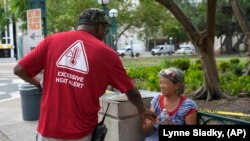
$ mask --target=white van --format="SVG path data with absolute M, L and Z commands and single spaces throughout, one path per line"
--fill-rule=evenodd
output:
M 122 57 L 127 56 L 131 56 L 132 55 L 132 51 L 131 53 L 132 49 L 133 49 L 133 55 L 137 57 L 143 53 L 143 47 L 139 44 L 133 44 L 133 45 L 131 49 L 131 45 L 127 45 L 127 46 L 121 49 L 117 50 L 117 51 L 120 57 L 121 56 Z
M 169 54 L 170 55 L 174 53 L 175 52 L 175 48 L 174 45 L 158 45 L 151 50 L 151 53 L 154 57 L 154 55 L 158 55 L 165 54 L 163 55 Z

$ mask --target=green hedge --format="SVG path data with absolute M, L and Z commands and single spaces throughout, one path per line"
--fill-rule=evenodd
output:
M 126 69 L 129 75 L 134 81 L 139 89 L 144 89 L 154 91 L 160 91 L 159 82 L 158 72 L 162 69 L 172 67 L 177 67 L 182 69 L 184 73 L 185 77 L 185 81 L 186 87 L 185 93 L 189 93 L 198 89 L 202 85 L 203 81 L 203 73 L 200 59 L 190 64 L 190 61 L 187 57 L 183 59 L 171 59 L 165 60 L 161 65 L 157 66 L 150 66 L 130 67 Z M 250 76 L 242 76 L 243 69 L 246 64 L 242 64 L 238 59 L 231 59 L 233 60 L 218 62 L 218 67 L 217 65 L 219 75 L 221 88 L 226 94 L 235 96 L 241 94 L 250 95 Z

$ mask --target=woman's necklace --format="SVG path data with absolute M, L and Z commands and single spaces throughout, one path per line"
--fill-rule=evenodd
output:
M 166 109 L 169 111 L 171 111 L 175 109 L 177 107 L 180 100 L 179 96 L 177 99 L 172 102 L 167 102 L 167 98 L 165 98 L 165 104 L 164 104 Z

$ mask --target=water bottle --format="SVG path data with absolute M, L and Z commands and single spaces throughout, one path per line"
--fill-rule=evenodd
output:
M 166 109 L 164 108 L 160 114 L 160 122 L 165 122 L 169 117 L 169 115 Z

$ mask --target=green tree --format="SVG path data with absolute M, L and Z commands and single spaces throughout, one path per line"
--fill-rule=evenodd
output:
M 26 12 L 28 9 L 28 0 L 11 0 L 11 5 L 10 3 L 11 7 L 10 12 L 11 12 L 12 18 L 13 23 L 18 22 L 16 21 L 20 20 L 22 21 L 21 28 L 22 30 L 26 30 L 27 28 L 27 21 Z
M 9 3 L 9 1 L 7 0 L 5 1 L 1 0 L 0 3 L 0 33 L 3 31 L 4 31 L 7 24 L 9 24 L 9 18 L 11 18 L 11 15 L 9 11 L 7 6 Z M 1 34 L 0 34 L 0 38 L 1 38 Z
M 183 41 L 187 39 L 185 35 L 184 33 L 183 35 L 183 29 L 173 16 L 172 18 L 171 13 L 165 10 L 165 8 L 161 5 L 151 0 L 141 0 L 139 5 L 133 5 L 132 1 L 130 0 L 128 1 L 123 1 L 125 2 L 117 1 L 113 1 L 107 6 L 118 9 L 119 13 L 118 17 L 117 18 L 119 30 L 118 28 L 118 34 L 117 39 L 118 41 L 122 34 L 123 35 L 125 31 L 133 31 L 131 32 L 137 31 L 138 34 L 139 32 L 139 38 L 143 39 L 144 40 L 151 39 L 155 39 L 159 38 L 172 36 L 175 37 L 179 37 L 175 39 L 180 39 L 180 41 Z M 153 15 L 154 16 L 149 16 L 149 15 Z
M 4 10 L 4 6 L 3 3 L 0 3 L 0 32 L 3 31 L 4 28 L 7 23 L 6 15 Z M 1 33 L 0 36 L 1 38 Z
M 47 15 L 48 29 L 49 33 L 52 33 L 57 32 L 70 30 L 75 28 L 77 24 L 77 22 L 80 12 L 84 9 L 92 7 L 98 7 L 97 1 L 95 0 L 89 0 L 85 1 L 79 0 L 47 0 L 46 3 L 47 1 L 46 7 L 47 5 Z M 57 7 L 59 8 L 54 8 Z
M 197 28 L 197 29 L 201 30 L 205 28 L 206 26 L 206 13 L 207 9 L 206 7 L 206 3 L 192 3 L 192 1 L 186 0 L 176 0 L 176 3 L 187 16 L 190 17 L 190 21 L 191 19 L 193 23 Z M 182 30 L 181 29 L 182 33 L 181 33 L 184 37 L 185 41 L 189 41 L 189 40 L 186 35 L 185 30 L 182 26 L 177 20 L 174 20 L 178 22 L 176 25 L 180 26 Z
M 245 38 L 245 42 L 246 50 L 249 51 L 250 47 L 250 24 L 244 11 L 244 10 L 240 4 L 239 1 L 235 0 L 230 0 L 230 3 L 232 7 L 234 14 L 242 30 L 246 37 Z M 244 1 L 245 3 L 247 2 L 245 1 Z
M 109 8 L 110 7 L 118 9 L 119 13 L 118 18 L 117 16 L 118 26 L 119 28 L 118 33 L 117 40 L 123 35 L 125 31 L 133 31 L 131 32 L 137 31 L 138 34 L 139 32 L 139 38 L 143 39 L 143 40 L 160 38 L 161 37 L 166 37 L 170 35 L 165 31 L 171 28 L 171 27 L 165 25 L 172 23 L 173 18 L 176 21 L 171 15 L 170 13 L 166 11 L 164 7 L 155 2 L 151 0 L 142 0 L 139 5 L 133 5 L 132 1 L 131 0 L 127 1 L 123 1 L 125 2 L 118 1 L 114 1 L 109 4 Z M 175 24 L 175 27 L 179 28 L 177 23 L 177 27 Z M 171 32 L 175 35 L 177 33 Z M 153 15 L 154 16 L 149 16 L 149 15 Z
M 118 25 L 116 26 L 118 27 L 117 34 L 115 41 L 116 44 L 120 38 L 126 31 L 131 30 L 137 27 L 140 27 L 139 20 L 136 19 L 136 14 L 137 10 L 136 9 L 136 5 L 133 5 L 132 1 L 130 0 L 126 1 L 119 0 L 115 1 L 111 1 L 111 3 L 107 6 L 111 9 L 112 8 L 114 8 L 118 10 L 118 17 L 116 19 Z
M 222 42 L 221 47 L 223 46 L 224 48 L 220 50 L 225 50 L 224 53 L 230 54 L 234 53 L 233 46 L 233 40 L 232 40 L 237 27 L 237 24 L 235 20 L 233 20 L 233 17 L 231 7 L 228 1 L 226 0 L 220 0 L 217 5 L 216 26 L 216 30 L 217 36 L 221 38 L 225 37 L 223 41 Z
M 170 17 L 170 13 L 165 10 L 162 6 L 155 2 L 150 0 L 144 0 L 143 2 L 142 0 L 136 11 L 135 18 L 139 20 L 137 21 L 140 26 L 136 26 L 140 28 L 141 28 L 141 35 L 145 37 L 146 38 L 156 38 L 160 36 L 162 37 L 162 25 L 164 25 L 167 20 L 168 22 L 168 17 Z
M 142 0 L 139 5 L 133 5 L 131 0 L 124 1 L 120 0 L 112 0 L 107 6 L 109 9 L 114 8 L 118 9 L 119 14 L 117 18 L 118 26 L 118 32 L 115 44 L 123 34 L 128 30 L 132 31 L 136 30 L 139 34 L 139 38 L 146 40 L 150 38 L 173 37 L 176 43 L 180 43 L 188 40 L 183 28 L 177 20 L 172 16 L 170 12 L 166 11 L 164 7 L 154 1 L 150 0 Z M 74 29 L 77 23 L 77 19 L 81 11 L 86 8 L 93 7 L 103 7 L 98 4 L 96 0 L 90 0 L 86 1 L 78 0 L 46 0 L 46 12 L 47 16 L 48 34 L 52 33 Z M 12 12 L 14 20 L 20 19 L 24 22 L 22 28 L 25 29 L 27 28 L 26 17 L 26 11 L 28 8 L 28 0 L 11 0 L 12 6 Z M 200 12 L 196 12 L 196 15 L 192 17 L 196 17 Z M 192 8 L 186 9 L 191 10 L 195 12 Z M 153 15 L 155 16 L 148 16 Z
M 248 51 L 249 51 L 250 41 L 250 24 L 243 9 L 239 3 L 237 2 L 239 1 L 234 0 L 230 0 L 230 2 L 232 6 L 232 8 L 234 12 L 234 14 L 239 23 L 240 26 L 246 37 L 245 41 L 245 45 Z M 246 70 L 245 75 L 249 75 L 250 73 L 250 64 L 248 64 L 248 66 Z
M 220 90 L 219 79 L 216 64 L 214 53 L 214 43 L 215 25 L 216 5 L 217 1 L 215 0 L 211 1 L 211 0 L 207 1 L 207 10 L 206 23 L 207 21 L 206 28 L 202 31 L 198 30 L 197 28 L 191 21 L 183 12 L 173 0 L 155 0 L 166 7 L 176 18 L 181 24 L 184 28 L 188 35 L 192 43 L 194 44 L 200 55 L 203 68 L 204 76 L 204 81 L 203 86 L 200 87 L 195 93 L 194 98 L 197 99 L 206 99 L 208 100 L 219 99 L 227 96 L 223 94 Z
M 179 24 L 171 14 L 165 10 L 162 6 L 155 2 L 150 0 L 145 0 L 140 3 L 140 5 L 133 5 L 131 0 L 126 1 L 118 0 L 114 1 L 114 0 L 107 5 L 108 9 L 115 8 L 118 10 L 119 14 L 117 18 L 118 26 L 118 33 L 116 41 L 123 35 L 125 31 L 130 30 L 132 31 L 136 29 L 142 39 L 152 38 L 156 38 L 169 35 L 171 36 L 178 37 L 178 39 L 182 41 L 188 39 L 183 35 L 183 30 Z M 52 33 L 74 29 L 77 23 L 77 19 L 81 11 L 86 8 L 93 7 L 103 7 L 98 4 L 96 0 L 90 0 L 86 1 L 78 0 L 46 0 L 46 11 L 47 17 L 48 33 Z M 28 9 L 28 0 L 11 0 L 12 6 L 12 12 L 14 20 L 20 19 L 24 22 L 22 28 L 25 29 L 27 28 L 26 17 L 26 12 Z M 152 15 L 153 12 L 154 16 L 147 16 Z

